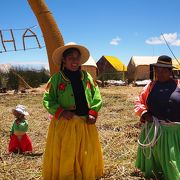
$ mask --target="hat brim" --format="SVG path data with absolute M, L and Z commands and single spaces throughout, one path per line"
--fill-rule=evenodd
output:
M 161 67 L 164 68 L 162 67 L 167 68 L 177 68 L 171 65 L 158 63 L 155 63 L 150 65 L 157 67 Z
M 25 111 L 23 111 L 16 109 L 12 109 L 12 112 L 15 116 L 15 112 L 17 112 L 24 115 L 29 115 L 29 113 Z
M 56 49 L 53 53 L 52 58 L 55 65 L 60 65 L 62 61 L 63 57 L 63 55 L 64 51 L 70 48 L 77 48 L 80 52 L 81 53 L 80 64 L 84 64 L 89 58 L 90 54 L 87 48 L 83 47 L 85 46 L 78 45 L 74 44 L 76 45 L 68 45 L 62 46 Z

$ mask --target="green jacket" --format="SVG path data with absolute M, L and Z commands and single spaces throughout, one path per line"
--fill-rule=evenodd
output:
M 43 104 L 47 111 L 58 119 L 59 119 L 60 115 L 63 110 L 75 110 L 76 108 L 74 96 L 72 86 L 70 81 L 61 70 L 60 72 L 53 75 L 48 82 L 43 98 Z M 100 93 L 98 86 L 94 83 L 93 79 L 90 74 L 85 71 L 81 71 L 81 76 L 86 97 L 89 109 L 89 114 L 93 115 L 93 116 L 97 117 L 99 111 L 102 105 L 102 101 Z
M 17 124 L 17 123 L 15 119 L 11 127 L 10 132 L 12 134 L 15 132 L 13 131 L 18 131 L 27 132 L 28 128 L 28 121 L 25 119 L 23 120 Z

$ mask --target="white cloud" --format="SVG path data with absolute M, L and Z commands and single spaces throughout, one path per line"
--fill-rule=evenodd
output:
M 146 40 L 145 42 L 148 44 L 165 44 L 165 41 L 166 40 L 169 45 L 176 46 L 180 46 L 180 36 L 176 33 L 163 33 L 165 34 L 158 36 L 160 37 L 152 37 Z M 164 35 L 164 38 L 163 37 Z M 165 38 L 165 40 L 164 39 Z
M 177 40 L 171 43 L 171 45 L 176 46 L 180 46 L 180 39 L 177 39 Z
M 161 38 L 156 37 L 152 37 L 148 39 L 145 41 L 147 44 L 164 44 L 165 43 L 164 40 L 159 39 Z
M 112 45 L 118 45 L 121 40 L 117 35 L 117 37 L 112 39 L 110 43 Z

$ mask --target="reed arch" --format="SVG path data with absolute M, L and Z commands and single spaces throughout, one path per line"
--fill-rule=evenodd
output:
M 61 33 L 56 23 L 52 14 L 49 10 L 47 6 L 43 0 L 28 0 L 28 2 L 35 15 L 37 19 L 43 35 L 46 47 L 48 58 L 50 73 L 50 75 L 52 75 L 57 72 L 59 72 L 60 67 L 56 66 L 58 65 L 55 66 L 52 60 L 52 54 L 55 49 L 59 47 L 64 45 L 64 41 Z

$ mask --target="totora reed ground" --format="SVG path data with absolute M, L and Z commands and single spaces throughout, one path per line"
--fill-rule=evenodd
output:
M 41 173 L 42 159 L 42 154 L 44 150 L 46 141 L 46 137 L 49 123 L 47 111 L 42 107 L 42 91 L 33 91 L 22 94 L 1 94 L 0 97 L 0 179 L 4 180 L 9 179 L 27 180 L 34 179 L 42 179 Z M 137 139 L 140 131 L 139 120 L 135 115 L 133 110 L 134 106 L 134 99 L 139 93 L 142 87 L 116 86 L 110 86 L 112 87 L 100 88 L 103 101 L 103 106 L 101 110 L 96 124 L 98 129 L 104 157 L 105 171 L 104 179 L 109 180 L 118 180 L 125 179 L 129 180 L 138 179 L 144 179 L 143 175 L 139 171 L 135 169 L 134 165 L 136 156 L 137 144 Z M 9 139 L 9 129 L 14 118 L 10 111 L 18 104 L 26 105 L 31 115 L 27 117 L 29 124 L 28 133 L 33 143 L 33 155 L 8 154 L 7 150 Z

